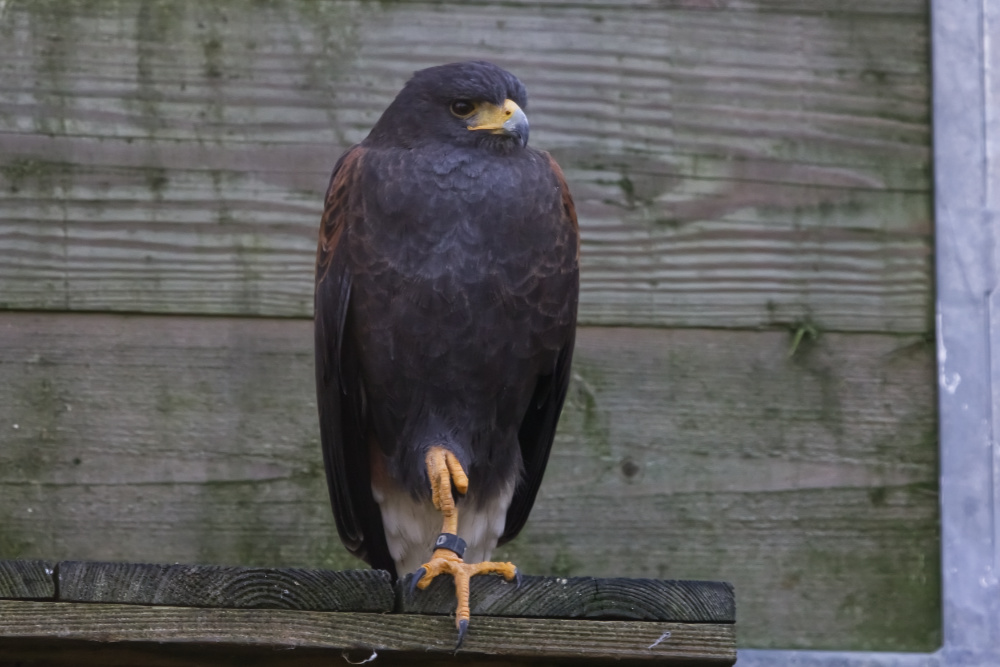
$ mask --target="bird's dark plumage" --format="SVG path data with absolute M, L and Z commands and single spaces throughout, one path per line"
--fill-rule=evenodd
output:
M 397 574 L 397 565 L 429 557 L 437 527 L 425 548 L 412 545 L 422 531 L 405 523 L 412 507 L 431 504 L 425 455 L 437 445 L 453 453 L 468 476 L 468 493 L 458 501 L 471 550 L 477 538 L 487 559 L 493 547 L 515 536 L 525 523 L 544 471 L 566 391 L 573 349 L 578 290 L 578 228 L 572 200 L 560 169 L 548 154 L 527 147 L 526 90 L 514 76 L 487 62 L 451 64 L 416 72 L 365 139 L 342 156 L 336 165 L 326 197 L 317 258 L 315 305 L 316 374 L 323 454 L 338 531 L 348 549 L 374 566 Z

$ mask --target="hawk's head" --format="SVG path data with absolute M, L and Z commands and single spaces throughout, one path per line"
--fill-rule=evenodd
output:
M 445 143 L 456 146 L 481 146 L 504 152 L 527 146 L 528 137 L 528 121 L 524 111 L 528 100 L 523 84 L 512 74 L 488 62 L 472 61 L 441 65 L 416 72 L 377 122 L 366 142 L 370 144 L 413 147 L 428 143 Z

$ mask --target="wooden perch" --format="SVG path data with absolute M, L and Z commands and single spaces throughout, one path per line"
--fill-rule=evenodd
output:
M 57 570 L 59 597 L 60 601 L 231 608 L 369 612 L 382 613 L 394 611 L 395 598 L 389 573 L 379 570 L 328 571 L 293 568 L 255 568 L 174 564 L 170 565 L 68 561 L 60 563 Z
M 525 576 L 520 587 L 499 577 L 477 577 L 472 579 L 470 606 L 473 615 L 600 620 L 669 621 L 692 623 L 734 623 L 735 615 L 733 588 L 724 582 L 670 581 L 647 579 L 600 579 L 588 577 L 559 578 L 555 577 Z M 404 613 L 449 614 L 454 612 L 454 588 L 447 579 L 435 580 L 426 590 L 409 592 L 410 574 L 397 584 L 398 596 L 397 611 Z
M 454 607 L 441 585 L 406 595 L 406 578 L 393 587 L 387 573 L 370 570 L 335 572 L 319 570 L 81 562 L 0 561 L 0 656 L 16 658 L 23 665 L 193 665 L 344 665 L 372 658 L 370 664 L 442 665 L 447 664 L 602 664 L 731 665 L 736 661 L 733 588 L 726 583 L 629 579 L 526 577 L 520 589 L 489 576 L 472 580 L 473 623 L 461 652 L 454 652 L 454 622 L 446 616 Z
M 21 599 L 54 599 L 56 595 L 53 565 L 45 562 L 36 560 L 21 560 L 19 561 L 0 561 L 0 598 Z

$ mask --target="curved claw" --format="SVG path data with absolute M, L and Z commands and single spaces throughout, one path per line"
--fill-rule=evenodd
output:
M 523 582 L 523 578 L 520 570 L 515 567 L 514 577 L 515 575 L 515 585 L 516 589 L 519 589 Z
M 458 622 L 458 637 L 456 645 L 454 650 L 461 648 L 463 642 L 469 626 L 469 620 L 465 619 Z
M 427 573 L 427 568 L 422 566 L 415 571 L 412 575 L 411 581 L 409 585 L 409 594 L 413 595 L 419 582 Z

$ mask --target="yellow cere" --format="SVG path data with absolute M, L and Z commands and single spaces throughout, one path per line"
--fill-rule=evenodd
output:
M 499 130 L 503 129 L 503 124 L 513 116 L 520 109 L 519 105 L 512 100 L 506 99 L 502 107 L 497 107 L 496 105 L 484 102 L 470 119 L 475 121 L 478 124 L 468 126 L 468 130 Z

